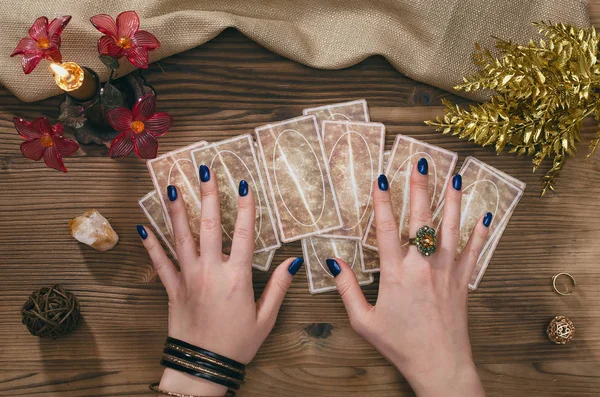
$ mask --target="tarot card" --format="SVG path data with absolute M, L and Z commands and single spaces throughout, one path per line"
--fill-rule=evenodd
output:
M 373 183 L 382 172 L 382 164 L 385 141 L 385 126 L 380 123 L 367 123 L 336 121 L 323 121 L 321 130 L 323 142 L 336 195 L 340 208 L 344 228 L 325 234 L 324 236 L 362 240 L 372 211 L 372 203 Z
M 354 240 L 324 238 L 320 237 L 309 237 L 302 240 L 302 245 L 303 255 L 305 260 L 310 293 L 313 294 L 331 291 L 336 289 L 334 278 L 326 264 L 326 259 L 331 258 L 340 258 L 346 261 L 356 274 L 360 286 L 372 284 L 374 279 L 372 274 L 362 272 L 363 253 L 360 241 Z
M 141 198 L 138 202 L 139 205 L 143 211 L 157 234 L 174 258 L 176 258 L 176 254 L 174 248 L 174 244 L 171 233 L 167 224 L 167 219 L 163 211 L 163 208 L 159 198 L 157 192 L 153 190 Z
M 238 191 L 239 181 L 243 179 L 248 182 L 253 192 L 256 206 L 255 239 L 255 253 L 274 250 L 281 246 L 276 229 L 274 216 L 272 215 L 254 147 L 254 143 L 251 135 L 246 134 L 204 146 L 191 152 L 195 170 L 202 164 L 209 166 L 218 181 L 219 186 L 222 228 L 223 232 L 223 250 L 226 254 L 230 252 L 237 214 Z
M 321 127 L 323 121 L 327 120 L 332 121 L 370 122 L 370 119 L 366 100 L 362 99 L 353 101 L 322 106 L 303 110 L 303 115 L 312 115 L 316 116 L 318 123 L 318 127 Z
M 315 116 L 303 116 L 282 122 L 259 127 L 255 130 L 260 151 L 264 172 L 267 177 L 273 207 L 276 213 L 281 241 L 286 243 L 313 235 L 329 232 L 342 227 L 341 216 L 322 142 L 319 138 Z
M 362 270 L 366 273 L 374 273 L 380 271 L 380 260 L 378 252 L 374 251 L 370 249 L 363 249 L 363 265 Z
M 252 267 L 258 270 L 263 271 L 268 271 L 271 265 L 276 249 L 270 249 L 272 250 L 259 252 L 253 255 L 253 260 Z
M 458 248 L 458 252 L 462 251 L 466 244 L 476 223 L 482 215 L 488 212 L 493 214 L 492 222 L 490 226 L 489 235 L 470 280 L 469 287 L 472 291 L 477 289 L 501 236 L 507 225 L 509 220 L 525 189 L 525 183 L 472 157 L 467 157 L 460 171 L 463 182 L 461 209 L 460 235 Z M 443 209 L 443 201 L 434 214 L 434 225 L 438 228 L 442 221 Z
M 156 191 L 153 190 L 144 196 L 139 200 L 139 204 L 149 221 L 161 240 L 171 253 L 174 259 L 177 259 L 176 253 L 174 249 L 174 244 L 171 233 L 168 228 L 166 217 Z M 253 257 L 253 261 L 252 265 L 255 269 L 263 271 L 268 271 L 275 253 L 276 249 L 271 249 L 273 250 L 255 253 Z
M 193 163 L 191 156 L 191 151 L 208 144 L 205 140 L 191 145 L 169 152 L 147 162 L 147 166 L 159 197 L 167 220 L 167 224 L 172 235 L 172 227 L 167 204 L 167 186 L 172 185 L 176 186 L 180 195 L 184 199 L 192 233 L 197 245 L 199 242 L 200 214 L 201 208 L 200 189 L 198 179 L 198 172 Z
M 445 189 L 455 167 L 457 159 L 457 154 L 433 145 L 405 136 L 397 134 L 387 165 L 386 174 L 389 181 L 393 210 L 399 226 L 401 242 L 408 245 L 408 224 L 410 209 L 410 175 L 413 165 L 421 158 L 426 158 L 429 166 L 429 190 L 431 198 L 431 208 L 433 212 L 444 197 Z M 374 215 L 372 213 L 367 231 L 363 239 L 363 247 L 377 251 L 376 235 Z
M 383 154 L 383 165 L 384 169 L 387 168 L 387 163 L 389 159 L 391 152 L 391 150 L 385 150 Z

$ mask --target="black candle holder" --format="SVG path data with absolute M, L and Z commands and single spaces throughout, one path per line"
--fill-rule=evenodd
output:
M 65 93 L 65 100 L 59 106 L 60 114 L 58 121 L 73 129 L 75 139 L 82 145 L 92 144 L 109 146 L 112 141 L 120 132 L 113 129 L 106 119 L 107 112 L 118 107 L 125 107 L 129 109 L 144 95 L 150 93 L 155 93 L 154 89 L 148 84 L 138 70 L 123 77 L 98 85 L 97 93 L 90 100 L 80 101 Z M 97 78 L 97 74 L 91 70 L 85 68 Z

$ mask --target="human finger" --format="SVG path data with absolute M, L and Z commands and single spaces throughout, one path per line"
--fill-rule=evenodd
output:
M 253 193 L 246 180 L 241 180 L 238 189 L 238 210 L 233 237 L 232 246 L 230 257 L 241 263 L 245 263 L 244 259 L 252 257 L 254 252 L 255 226 L 255 206 Z
M 300 257 L 295 258 L 291 257 L 281 263 L 275 270 L 271 276 L 260 298 L 257 302 L 257 316 L 258 322 L 266 327 L 270 331 L 274 324 L 282 303 L 294 277 L 305 261 Z
M 375 220 L 377 243 L 381 266 L 382 273 L 385 273 L 386 263 L 390 263 L 394 259 L 403 257 L 404 253 L 401 247 L 398 225 L 395 218 L 392 207 L 391 194 L 387 177 L 381 173 L 373 189 L 373 203 Z
M 185 204 L 183 197 L 180 197 L 178 189 L 172 185 L 167 186 L 167 194 L 169 201 L 169 213 L 173 230 L 173 237 L 176 253 L 182 269 L 184 272 L 187 265 L 193 263 L 198 257 L 198 249 L 189 225 L 189 221 Z
M 414 238 L 421 227 L 426 226 L 432 226 L 431 199 L 429 192 L 428 163 L 425 158 L 422 158 L 413 166 L 410 177 L 410 204 L 409 227 L 409 237 Z
M 461 201 L 462 199 L 462 176 L 456 173 L 447 186 L 444 203 L 442 223 L 440 230 L 439 243 L 440 251 L 452 258 L 448 263 L 454 263 L 460 232 Z
M 372 307 L 367 301 L 360 287 L 355 274 L 346 262 L 339 258 L 331 258 L 326 260 L 327 265 L 334 278 L 338 292 L 341 297 L 347 312 L 352 328 L 358 331 L 365 325 L 366 315 Z
M 174 296 L 179 287 L 179 274 L 173 263 L 168 257 L 154 233 L 148 228 L 146 228 L 142 225 L 137 225 L 137 230 L 139 235 L 142 240 L 144 246 L 148 252 L 153 264 L 154 269 L 159 276 L 169 296 Z
M 480 255 L 487 240 L 489 232 L 489 228 L 492 222 L 493 216 L 491 212 L 488 212 L 480 218 L 473 229 L 470 237 L 459 257 L 459 269 L 457 269 L 462 277 L 468 280 L 473 272 L 479 259 Z
M 222 239 L 220 209 L 220 202 L 218 186 L 216 177 L 212 177 L 210 168 L 202 164 L 199 168 L 201 195 L 200 243 L 200 255 L 210 261 L 220 262 L 222 253 Z

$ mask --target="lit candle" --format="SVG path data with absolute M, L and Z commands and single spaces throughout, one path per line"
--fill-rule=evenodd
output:
M 56 84 L 70 96 L 77 101 L 86 101 L 91 99 L 98 93 L 99 81 L 97 75 L 87 68 L 83 68 L 74 62 L 66 62 L 61 64 L 51 63 L 51 68 L 53 71 Z

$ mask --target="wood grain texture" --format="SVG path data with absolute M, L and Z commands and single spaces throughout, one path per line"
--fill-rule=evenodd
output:
M 144 76 L 159 91 L 158 107 L 174 116 L 174 128 L 160 140 L 162 153 L 202 139 L 214 141 L 253 130 L 255 126 L 300 115 L 303 108 L 358 98 L 367 98 L 373 121 L 386 123 L 388 149 L 398 132 L 459 152 L 459 166 L 466 156 L 472 155 L 528 183 L 527 189 L 497 249 L 479 290 L 470 295 L 470 332 L 475 359 L 489 396 L 593 396 L 600 390 L 600 270 L 600 231 L 597 198 L 600 194 L 600 156 L 583 162 L 583 153 L 569 161 L 559 181 L 557 193 L 539 200 L 540 174 L 532 174 L 529 159 L 495 152 L 437 133 L 422 122 L 442 113 L 441 98 L 465 101 L 401 76 L 382 58 L 370 58 L 356 66 L 339 71 L 314 70 L 285 59 L 258 46 L 231 29 L 205 45 L 151 65 Z M 135 224 L 146 221 L 136 201 L 153 187 L 144 162 L 134 157 L 113 161 L 104 147 L 87 147 L 65 161 L 70 173 L 64 175 L 22 157 L 18 147 L 21 142 L 12 125 L 12 116 L 31 118 L 43 115 L 55 120 L 59 97 L 32 104 L 19 103 L 4 87 L 0 92 L 0 396 L 151 396 L 146 387 L 162 373 L 158 363 L 167 327 L 167 298 L 161 285 L 153 282 L 150 261 L 135 232 Z M 304 269 L 300 271 L 287 295 L 277 325 L 249 369 L 248 381 L 239 396 L 411 396 L 410 387 L 386 361 L 351 330 L 338 293 L 309 296 Z M 54 342 L 31 337 L 20 322 L 20 308 L 32 290 L 58 281 L 79 296 L 85 321 L 75 333 Z M 121 240 L 114 250 L 101 254 L 69 237 L 68 220 L 92 207 L 110 219 Z M 567 346 L 553 346 L 543 333 L 548 322 L 554 315 L 567 315 L 577 326 L 576 338 Z M 579 283 L 574 295 L 562 298 L 551 291 L 550 277 L 558 271 L 570 271 Z M 297 242 L 279 249 L 274 262 L 302 253 Z M 255 293 L 261 293 L 269 275 L 254 271 Z M 378 276 L 374 285 L 363 288 L 370 302 L 376 302 Z M 600 0 L 590 3 L 593 21 L 600 24 Z M 585 126 L 584 141 L 593 135 L 597 128 L 590 122 Z

